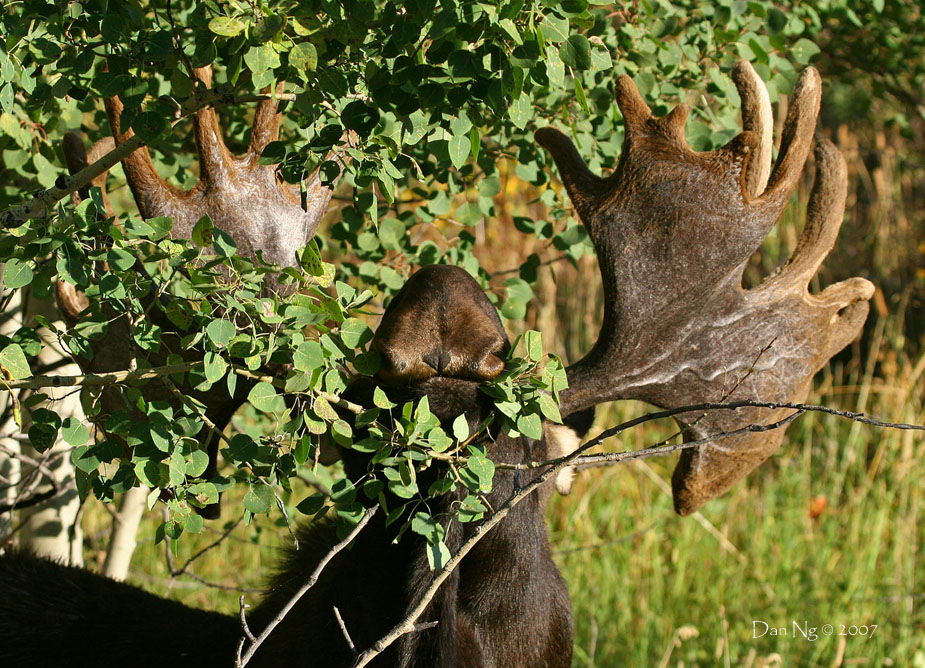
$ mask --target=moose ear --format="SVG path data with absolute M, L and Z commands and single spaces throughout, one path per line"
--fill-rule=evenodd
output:
M 798 402 L 805 398 L 813 376 L 835 353 L 859 334 L 874 286 L 860 277 L 834 285 L 817 295 L 808 293 L 808 284 L 835 240 L 844 212 L 846 177 L 842 156 L 826 141 L 817 146 L 816 175 L 803 237 L 789 264 L 754 290 L 742 290 L 742 272 L 748 259 L 760 245 L 790 199 L 810 150 L 820 104 L 821 80 L 814 68 L 803 71 L 795 86 L 775 168 L 771 171 L 770 105 L 765 87 L 749 65 L 742 63 L 732 73 L 743 102 L 743 132 L 724 147 L 709 153 L 692 152 L 684 139 L 684 106 L 663 118 L 654 118 L 628 76 L 617 80 L 617 98 L 626 126 L 623 153 L 615 173 L 604 182 L 589 173 L 569 140 L 552 130 L 537 132 L 537 140 L 550 150 L 597 251 L 603 283 L 604 317 L 598 341 L 583 359 L 566 369 L 569 387 L 560 394 L 563 416 L 614 399 L 638 399 L 666 408 L 720 401 Z M 687 515 L 728 489 L 778 449 L 783 431 L 752 432 L 684 452 L 673 479 L 676 511 Z M 678 420 L 688 441 L 781 419 L 781 411 L 755 408 L 679 415 Z
M 510 346 L 497 312 L 477 282 L 463 268 L 447 265 L 431 265 L 420 270 L 410 278 L 389 305 L 370 346 L 381 354 L 381 364 L 378 377 L 389 384 L 400 385 L 420 381 L 437 376 L 482 381 L 496 377 L 503 371 L 507 352 Z

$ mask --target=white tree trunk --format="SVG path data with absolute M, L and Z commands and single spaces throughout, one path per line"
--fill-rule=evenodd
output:
M 11 485 L 4 483 L 3 497 L 8 504 L 24 497 L 21 483 L 31 479 L 35 468 L 15 458 L 15 453 L 44 463 L 54 476 L 59 492 L 45 504 L 20 511 L 17 519 L 22 525 L 18 534 L 19 543 L 36 553 L 75 565 L 83 565 L 82 534 L 79 523 L 80 502 L 74 478 L 74 469 L 69 455 L 70 446 L 59 437 L 53 447 L 43 454 L 31 448 L 26 435 L 29 427 L 28 412 L 22 411 L 22 428 L 15 424 L 12 414 L 0 427 L 0 443 L 12 452 L 14 457 L 0 452 L 0 473 Z M 57 309 L 53 299 L 42 300 L 32 299 L 27 288 L 18 292 L 2 315 L 5 319 L 0 329 L 5 334 L 12 334 L 24 325 L 35 326 L 35 316 L 40 313 L 53 322 L 57 317 Z M 45 391 L 50 400 L 39 405 L 55 411 L 62 418 L 73 417 L 80 420 L 84 419 L 77 393 L 71 388 L 55 388 Z M 64 356 L 51 332 L 43 329 L 39 332 L 45 344 L 38 360 L 44 364 L 55 362 Z M 0 519 L 0 538 L 8 534 L 16 525 L 11 513 L 5 513 Z M 15 397 L 5 391 L 0 398 L 0 406 L 7 407 L 14 401 L 22 402 L 29 394 L 24 389 Z M 80 374 L 77 364 L 69 364 L 55 371 L 60 374 Z M 33 491 L 38 492 L 51 487 L 44 482 Z
M 149 490 L 143 486 L 129 489 L 122 497 L 118 514 L 114 519 L 112 534 L 103 569 L 103 573 L 110 578 L 121 581 L 126 578 L 133 553 L 136 546 L 136 537 L 139 525 L 146 508 L 146 501 Z

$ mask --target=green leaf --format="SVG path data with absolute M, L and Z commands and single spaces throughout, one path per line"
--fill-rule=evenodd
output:
M 805 38 L 800 38 L 789 51 L 790 55 L 800 64 L 805 65 L 809 63 L 812 58 L 820 52 L 820 48 L 813 42 Z
M 534 362 L 537 362 L 541 360 L 543 356 L 543 350 L 542 337 L 541 333 L 535 330 L 528 330 L 524 335 L 524 343 L 528 359 Z
M 293 354 L 293 365 L 298 371 L 310 372 L 324 364 L 324 353 L 322 347 L 317 341 L 312 340 L 301 343 L 296 349 Z
M 382 409 L 390 409 L 396 407 L 397 405 L 389 400 L 386 394 L 381 388 L 377 386 L 374 391 L 373 401 L 375 406 Z
M 467 133 L 454 136 L 450 139 L 448 148 L 451 161 L 453 165 L 456 169 L 461 169 L 466 163 L 471 152 L 471 140 Z
M 146 221 L 147 225 L 151 228 L 150 239 L 157 241 L 163 239 L 169 235 L 173 227 L 174 223 L 173 219 L 168 216 L 159 216 L 157 217 L 151 218 Z
M 482 493 L 487 493 L 491 491 L 492 487 L 492 481 L 495 469 L 494 463 L 486 457 L 473 455 L 469 459 L 465 468 L 460 470 L 460 474 L 463 480 L 472 491 Z M 467 478 L 466 473 L 470 474 Z
M 529 438 L 538 440 L 542 438 L 542 421 L 539 415 L 533 414 L 519 415 L 516 423 L 518 432 Z
M 191 234 L 191 239 L 194 244 L 199 247 L 210 247 L 213 243 L 214 224 L 210 216 L 207 214 L 200 218 L 193 228 Z
M 508 111 L 508 115 L 512 123 L 519 129 L 524 129 L 527 123 L 531 118 L 533 114 L 529 96 L 525 92 L 511 105 Z
M 263 514 L 268 513 L 275 500 L 273 491 L 270 487 L 263 485 L 254 485 L 251 489 L 245 496 L 243 500 L 243 504 L 246 509 L 255 514 Z
M 251 389 L 248 395 L 248 400 L 254 407 L 263 412 L 272 413 L 279 409 L 281 403 L 284 408 L 282 397 L 277 394 L 273 385 L 267 382 L 261 381 Z
M 289 65 L 301 72 L 312 72 L 316 70 L 318 59 L 317 51 L 314 45 L 310 42 L 303 42 L 295 45 L 289 53 Z
M 287 147 L 285 143 L 280 141 L 272 141 L 263 150 L 258 160 L 258 164 L 265 165 L 272 165 L 281 163 L 286 158 L 287 152 Z
M 191 513 L 183 518 L 183 527 L 185 531 L 195 534 L 201 533 L 204 525 L 204 520 L 202 516 L 196 513 Z
M 457 441 L 462 442 L 466 440 L 469 437 L 470 433 L 468 422 L 465 415 L 461 413 L 454 421 L 452 427 L 454 437 Z
M 71 461 L 77 469 L 86 473 L 91 473 L 97 469 L 101 464 L 101 460 L 97 457 L 93 446 L 77 446 L 71 455 Z
M 461 522 L 469 522 L 481 520 L 484 516 L 487 509 L 479 500 L 476 496 L 469 495 L 464 498 L 459 507 L 459 518 Z
M 68 444 L 75 446 L 82 446 L 90 439 L 90 432 L 83 422 L 73 417 L 68 417 L 63 420 L 61 432 L 64 439 Z
M 12 343 L 4 347 L 0 352 L 0 371 L 7 380 L 18 380 L 31 377 L 32 373 L 25 355 L 21 347 L 18 344 Z
M 30 284 L 33 280 L 34 274 L 31 264 L 27 261 L 11 258 L 2 268 L 2 274 L 3 284 L 10 289 L 16 289 L 24 287 Z
M 209 463 L 209 454 L 202 450 L 194 450 L 187 456 L 186 471 L 186 475 L 190 477 L 200 477 L 206 470 Z
M 779 34 L 785 29 L 789 20 L 786 13 L 776 7 L 773 7 L 769 9 L 767 17 L 767 24 L 771 34 Z
M 569 23 L 568 19 L 558 17 L 551 14 L 546 14 L 541 25 L 543 33 L 543 37 L 547 40 L 558 43 L 567 40 L 569 35 Z
M 258 42 L 267 42 L 275 38 L 285 23 L 285 19 L 281 16 L 277 14 L 268 14 L 258 23 L 251 29 L 251 37 Z
M 234 325 L 230 321 L 221 319 L 214 319 L 206 327 L 206 334 L 211 341 L 219 348 L 226 348 L 235 334 L 236 330 Z
M 127 271 L 134 266 L 136 259 L 134 255 L 126 249 L 117 247 L 113 247 L 107 254 L 106 258 L 111 267 L 119 271 Z
M 366 323 L 356 318 L 348 318 L 341 326 L 341 339 L 348 348 L 356 349 L 365 344 L 372 339 L 373 334 L 372 331 Z
M 280 66 L 280 59 L 278 54 L 270 43 L 257 46 L 253 46 L 244 54 L 244 61 L 248 68 L 255 74 L 260 74 L 270 69 L 274 69 Z
M 586 113 L 590 113 L 590 111 L 584 91 L 583 87 L 578 77 L 575 77 L 573 80 L 576 99 L 582 109 Z
M 236 244 L 231 236 L 221 229 L 215 228 L 214 233 L 213 245 L 218 255 L 225 257 L 232 257 L 236 251 Z
M 510 18 L 503 18 L 498 23 L 499 26 L 515 44 L 519 45 L 523 43 L 523 40 L 515 23 Z
M 553 422 L 560 423 L 562 422 L 561 414 L 554 398 L 550 394 L 544 393 L 539 394 L 539 405 L 542 412 L 545 417 Z
M 589 40 L 583 35 L 571 35 L 567 40 L 560 45 L 560 57 L 565 64 L 579 70 L 589 69 L 591 66 L 591 49 Z
M 210 31 L 217 35 L 224 37 L 234 37 L 244 31 L 245 26 L 240 20 L 233 18 L 220 16 L 211 19 L 208 25 Z
M 227 362 L 217 352 L 209 351 L 205 353 L 204 362 L 204 373 L 207 381 L 214 383 L 223 378 L 228 368 Z

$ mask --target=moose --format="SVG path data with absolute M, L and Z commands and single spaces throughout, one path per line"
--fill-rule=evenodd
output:
M 806 163 L 813 140 L 821 94 L 821 76 L 810 67 L 798 79 L 772 170 L 772 122 L 767 92 L 751 65 L 739 63 L 732 74 L 742 99 L 743 132 L 719 150 L 700 154 L 689 149 L 684 134 L 687 107 L 683 105 L 656 119 L 627 75 L 615 80 L 616 100 L 626 125 L 623 152 L 615 171 L 608 178 L 591 174 L 572 142 L 555 128 L 539 128 L 535 138 L 555 160 L 562 181 L 595 246 L 606 298 L 599 340 L 583 358 L 566 368 L 568 387 L 559 394 L 564 425 L 545 424 L 542 440 L 489 433 L 482 436 L 491 459 L 512 464 L 551 460 L 575 451 L 598 403 L 635 398 L 666 408 L 725 400 L 803 401 L 815 372 L 860 333 L 873 286 L 857 277 L 810 295 L 807 285 L 834 244 L 843 215 L 847 182 L 843 157 L 826 139 L 815 143 L 816 173 L 802 238 L 788 263 L 755 289 L 742 289 L 743 268 L 787 204 Z M 554 490 L 568 491 L 568 477 L 559 476 L 542 484 L 486 533 L 429 601 L 415 628 L 379 653 L 370 665 L 403 667 L 570 666 L 573 623 L 567 590 L 551 558 L 543 512 Z M 191 666 L 232 665 L 242 632 L 240 620 L 161 599 L 124 584 L 13 551 L 0 558 L 0 663 L 5 666 L 127 664 L 153 667 L 179 661 Z M 355 382 L 343 396 L 362 406 L 380 386 L 397 402 L 427 397 L 433 413 L 447 426 L 462 414 L 474 433 L 495 409 L 479 385 L 501 373 L 510 344 L 495 309 L 477 283 L 461 268 L 429 265 L 415 273 L 388 306 L 371 344 L 385 359 L 375 379 Z M 325 566 L 316 584 L 295 604 L 255 654 L 251 666 L 351 666 L 358 650 L 372 646 L 413 609 L 433 579 L 421 536 L 402 536 L 379 514 Z M 684 452 L 672 479 L 676 511 L 687 515 L 722 493 L 773 454 L 782 441 L 782 429 L 738 435 Z M 338 540 L 334 524 L 322 520 L 299 530 L 300 549 L 287 552 L 260 603 L 246 618 L 256 632 L 271 624 Z M 781 409 L 753 408 L 677 416 L 686 440 L 779 420 Z M 481 529 L 480 523 L 460 523 L 452 510 L 461 493 L 451 490 L 433 500 L 432 515 L 441 519 L 451 553 Z M 487 500 L 495 509 L 542 474 L 543 468 L 498 468 Z M 137 173 L 132 187 L 141 210 L 183 215 L 141 187 Z M 353 478 L 367 471 L 370 455 L 344 449 L 345 471 Z M 206 157 L 218 136 L 215 124 L 197 121 L 201 159 Z M 134 159 L 149 176 L 151 168 L 137 153 Z

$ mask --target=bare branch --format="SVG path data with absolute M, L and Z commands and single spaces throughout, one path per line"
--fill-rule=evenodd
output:
M 8 390 L 26 388 L 32 389 L 62 387 L 77 387 L 108 386 L 114 384 L 161 377 L 179 373 L 183 373 L 192 369 L 203 362 L 198 361 L 155 367 L 138 371 L 125 370 L 100 374 L 48 376 L 42 376 L 12 381 L 0 381 L 4 389 Z
M 341 631 L 348 644 L 349 647 L 354 656 L 358 655 L 355 645 L 346 627 L 338 608 L 333 605 L 333 611 Z
M 244 633 L 244 637 L 242 637 L 241 642 L 243 644 L 245 638 L 251 642 L 255 642 L 256 639 L 248 625 L 245 612 L 249 605 L 245 603 L 245 598 L 242 594 L 239 599 L 239 613 L 241 626 Z M 239 646 L 239 654 L 240 652 L 240 645 Z
M 269 383 L 278 389 L 285 390 L 286 384 L 284 380 L 275 376 L 257 373 L 245 367 L 231 363 L 230 367 L 237 375 L 259 381 Z M 312 393 L 326 400 L 333 405 L 358 415 L 368 409 L 360 405 L 343 399 L 341 397 L 325 392 L 316 391 Z
M 665 410 L 647 413 L 606 430 L 580 448 L 585 451 L 629 429 L 644 423 L 685 413 L 718 410 L 732 410 L 751 407 L 774 409 L 791 409 L 798 412 L 786 418 L 788 422 L 804 412 L 819 412 L 878 427 L 906 430 L 925 431 L 925 425 L 890 422 L 867 416 L 863 413 L 834 409 L 826 406 L 786 402 L 768 402 L 744 400 L 742 401 L 693 404 Z M 739 429 L 719 432 L 702 439 L 681 444 L 669 445 L 663 440 L 639 451 L 584 456 L 577 459 L 576 465 L 612 463 L 667 454 L 746 433 L 768 431 L 782 425 L 779 421 L 769 425 L 749 425 Z M 562 458 L 514 464 L 502 462 L 494 463 L 497 468 L 512 469 L 516 468 L 531 469 L 557 464 Z M 465 461 L 465 458 L 456 457 L 453 461 Z M 440 454 L 431 456 L 438 459 L 444 459 Z
M 331 549 L 319 563 L 305 584 L 300 588 L 254 641 L 252 641 L 246 652 L 242 656 L 243 642 L 239 644 L 238 653 L 235 664 L 235 668 L 243 668 L 253 657 L 259 647 L 305 594 L 310 589 L 316 584 L 322 572 L 329 562 L 341 551 L 350 544 L 369 522 L 378 510 L 378 506 L 373 506 L 366 511 L 358 523 L 344 539 L 335 545 Z
M 0 452 L 7 456 L 20 461 L 34 468 L 31 475 L 36 476 L 40 475 L 51 484 L 51 489 L 43 492 L 37 492 L 21 499 L 19 494 L 11 503 L 0 504 L 0 514 L 38 505 L 53 498 L 59 494 L 61 490 L 56 476 L 48 467 L 46 459 L 37 460 L 0 444 Z M 20 485 L 20 494 L 26 491 L 26 486 Z M 34 484 L 30 486 L 34 489 Z

